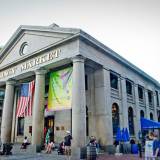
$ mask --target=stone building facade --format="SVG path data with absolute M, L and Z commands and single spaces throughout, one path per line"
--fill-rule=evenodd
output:
M 116 131 L 118 126 L 122 128 L 128 128 L 131 136 L 138 138 L 138 133 L 140 130 L 140 117 L 145 117 L 156 121 L 160 121 L 160 85 L 157 81 L 107 47 L 80 29 L 68 28 L 63 28 L 54 24 L 46 27 L 38 26 L 20 26 L 8 42 L 1 51 L 0 56 L 0 110 L 3 104 L 3 110 L 1 126 L 1 140 L 3 143 L 10 142 L 21 142 L 24 136 L 28 136 L 33 145 L 42 145 L 44 136 L 44 125 L 46 124 L 53 128 L 54 136 L 54 141 L 58 142 L 62 141 L 66 130 L 72 131 L 73 139 L 72 145 L 76 147 L 81 147 L 85 145 L 89 136 L 96 136 L 100 143 L 105 146 L 113 143 Z M 42 109 L 45 105 L 48 95 L 49 74 L 53 71 L 68 67 L 73 66 L 72 104 L 72 110 L 65 110 L 49 112 Z M 16 117 L 16 111 L 18 95 L 20 88 L 20 84 L 31 80 L 35 80 L 35 89 L 33 105 L 33 113 L 31 117 L 19 118 Z

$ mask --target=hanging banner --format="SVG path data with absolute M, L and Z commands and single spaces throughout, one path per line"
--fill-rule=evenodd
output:
M 69 109 L 71 108 L 72 90 L 72 74 L 73 68 L 71 67 L 58 71 L 54 72 L 50 74 L 49 90 L 48 99 L 48 110 L 51 111 L 67 109 Z

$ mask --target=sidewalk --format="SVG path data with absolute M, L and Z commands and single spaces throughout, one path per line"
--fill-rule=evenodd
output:
M 51 154 L 39 153 L 38 153 L 34 155 L 25 155 L 27 154 L 23 155 L 18 154 L 7 156 L 0 156 L 0 160 L 52 160 L 50 159 L 55 160 L 66 160 L 65 156 L 59 155 L 57 155 L 57 152 L 52 152 Z M 99 155 L 97 159 L 98 160 L 141 160 L 144 158 L 139 159 L 141 158 L 138 158 L 138 155 L 126 155 L 118 156 L 103 154 L 104 155 Z

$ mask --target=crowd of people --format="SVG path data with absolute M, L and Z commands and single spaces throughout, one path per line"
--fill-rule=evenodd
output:
M 146 143 L 151 144 L 150 142 L 152 142 L 153 146 L 152 147 L 153 153 L 152 158 L 155 157 L 160 157 L 160 140 L 158 138 L 157 134 L 155 134 L 152 132 L 150 132 L 145 138 L 145 157 L 147 157 L 149 158 L 149 156 L 152 156 L 147 154 L 148 150 L 146 147 Z M 71 144 L 72 136 L 70 132 L 71 131 L 66 131 L 66 136 L 65 136 L 63 141 L 59 144 L 58 150 L 58 154 L 60 154 L 70 156 L 71 154 Z M 45 135 L 45 147 L 46 153 L 51 153 L 52 149 L 56 148 L 54 143 L 51 139 L 51 129 L 48 129 Z M 94 146 L 96 150 L 96 154 L 98 154 L 100 146 L 95 137 L 93 136 L 91 136 L 87 145 L 88 146 Z M 27 137 L 25 135 L 23 142 L 21 146 L 21 149 L 26 149 L 29 144 L 30 144 Z M 139 140 L 137 144 L 139 151 L 138 149 L 141 158 L 142 156 L 142 145 Z M 137 143 L 136 142 L 134 139 L 133 139 L 131 139 L 130 142 L 131 146 Z M 117 141 L 114 142 L 115 147 L 119 146 L 121 144 Z
M 141 159 L 144 152 L 144 154 L 145 160 L 157 160 L 159 158 L 160 160 L 160 139 L 158 138 L 158 134 L 153 132 L 148 132 L 148 135 L 146 132 L 146 135 L 141 138 L 141 139 L 137 141 L 133 138 L 128 142 L 122 142 L 115 140 L 114 143 L 114 147 L 115 145 L 117 155 L 119 155 L 118 153 L 128 153 L 139 154 L 139 156 Z M 125 151 L 127 148 L 128 146 L 128 148 L 127 152 Z
M 66 136 L 64 137 L 64 141 L 62 141 L 59 145 L 58 150 L 58 154 L 60 154 L 64 155 L 64 154 L 68 156 L 71 154 L 71 143 L 72 137 L 70 131 L 66 131 Z M 55 148 L 55 144 L 54 143 L 51 139 L 51 131 L 52 133 L 51 129 L 48 129 L 47 133 L 46 131 L 45 141 L 45 145 L 46 153 L 51 153 L 52 149 L 53 149 Z

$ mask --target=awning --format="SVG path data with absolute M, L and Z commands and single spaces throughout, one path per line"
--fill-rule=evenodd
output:
M 142 130 L 153 129 L 159 129 L 160 127 L 160 123 L 155 121 L 143 118 L 141 118 L 141 128 Z

